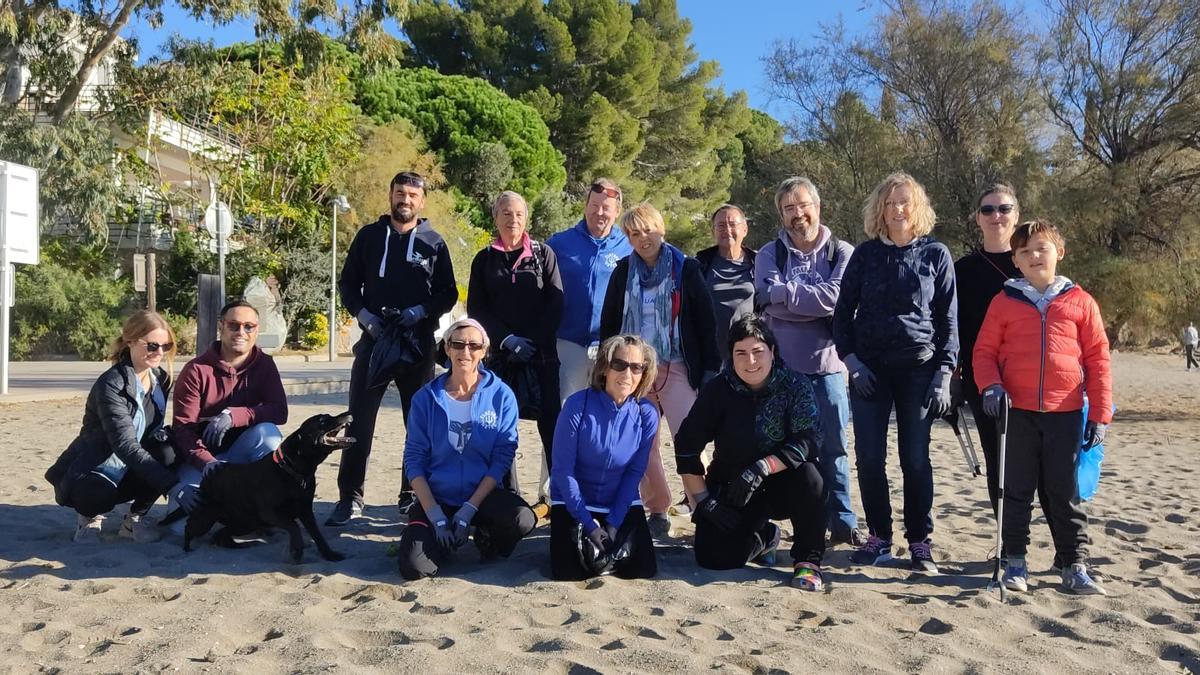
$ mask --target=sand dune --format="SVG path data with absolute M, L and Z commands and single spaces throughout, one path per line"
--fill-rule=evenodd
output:
M 1030 590 L 1002 604 L 987 585 L 994 530 L 983 479 L 968 476 L 953 436 L 945 425 L 935 427 L 935 551 L 945 574 L 933 579 L 912 575 L 903 567 L 863 568 L 850 565 L 844 546 L 827 554 L 828 592 L 814 597 L 788 587 L 788 555 L 780 554 L 778 567 L 717 573 L 699 570 L 692 560 L 689 522 L 675 517 L 673 539 L 660 549 L 660 578 L 645 583 L 606 578 L 572 584 L 548 580 L 548 528 L 540 528 L 506 561 L 482 565 L 472 547 L 461 550 L 444 577 L 408 584 L 397 576 L 393 548 L 400 531 L 394 503 L 403 430 L 397 397 L 389 396 L 380 417 L 364 518 L 344 530 L 328 529 L 334 546 L 351 556 L 341 564 L 322 561 L 310 544 L 302 564 L 290 564 L 282 532 L 236 552 L 206 545 L 185 555 L 176 536 L 141 546 L 116 538 L 121 512 L 109 517 L 99 547 L 72 545 L 73 513 L 56 505 L 41 474 L 73 436 L 82 414 L 82 402 L 1 406 L 0 440 L 10 460 L 0 482 L 0 666 L 10 672 L 252 671 L 258 673 L 342 670 L 357 672 L 806 672 L 1200 672 L 1200 392 L 1200 374 L 1184 373 L 1176 357 L 1117 354 L 1114 358 L 1119 414 L 1109 436 L 1104 478 L 1091 510 L 1094 560 L 1102 564 L 1111 596 L 1081 598 L 1059 592 L 1047 530 L 1039 517 L 1033 525 Z M 289 430 L 311 414 L 345 408 L 344 394 L 294 399 Z M 536 479 L 536 432 L 525 422 L 519 470 L 527 497 Z M 336 456 L 319 471 L 318 516 L 322 520 L 336 496 Z M 897 490 L 899 469 L 889 466 Z

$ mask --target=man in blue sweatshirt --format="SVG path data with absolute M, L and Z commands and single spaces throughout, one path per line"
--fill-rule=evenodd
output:
M 590 348 L 598 345 L 600 316 L 609 279 L 619 260 L 632 253 L 632 247 L 619 227 L 614 227 L 622 207 L 622 193 L 614 181 L 600 177 L 590 187 L 586 197 L 584 218 L 573 227 L 551 236 L 546 243 L 557 255 L 565 301 L 562 319 L 557 334 L 557 347 L 560 364 L 560 396 L 562 400 L 587 386 L 591 359 L 589 355 Z

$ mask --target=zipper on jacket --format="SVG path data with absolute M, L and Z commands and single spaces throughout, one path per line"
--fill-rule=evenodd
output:
M 1038 406 L 1039 412 L 1045 412 L 1044 403 L 1044 378 L 1046 363 L 1047 341 L 1047 315 L 1050 309 L 1048 305 L 1045 313 L 1038 312 L 1041 318 L 1041 345 L 1039 375 L 1038 400 Z

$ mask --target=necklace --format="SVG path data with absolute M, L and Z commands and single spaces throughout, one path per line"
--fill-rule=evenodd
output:
M 988 257 L 987 252 L 982 249 L 979 250 L 981 256 L 1005 281 L 1012 277 L 997 265 Z

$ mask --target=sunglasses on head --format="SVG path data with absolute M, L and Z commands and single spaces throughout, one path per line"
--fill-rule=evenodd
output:
M 452 339 L 445 342 L 448 348 L 456 350 L 468 350 L 472 352 L 476 352 L 482 350 L 484 347 L 483 343 L 470 341 L 465 341 Z
M 138 340 L 145 345 L 147 352 L 152 353 L 161 351 L 168 352 L 173 350 L 175 346 L 173 342 L 164 343 L 150 342 L 143 340 Z
M 601 194 L 614 199 L 621 200 L 621 192 L 616 189 L 606 187 L 598 183 L 596 183 L 591 185 L 590 190 L 594 193 Z
M 399 175 L 393 182 L 393 187 L 398 186 L 410 186 L 425 190 L 425 181 L 422 177 L 414 175 Z
M 259 324 L 248 322 L 226 321 L 225 325 L 228 331 L 236 333 L 243 331 L 247 333 L 253 333 L 257 328 Z
M 637 363 L 628 362 L 621 359 L 613 358 L 608 367 L 617 372 L 623 372 L 628 369 L 635 375 L 640 375 L 646 370 L 646 364 L 641 362 Z
M 1016 206 L 1013 204 L 1002 204 L 1000 205 L 984 205 L 979 207 L 979 212 L 984 215 L 991 215 L 997 212 L 1006 215 L 1014 211 Z

